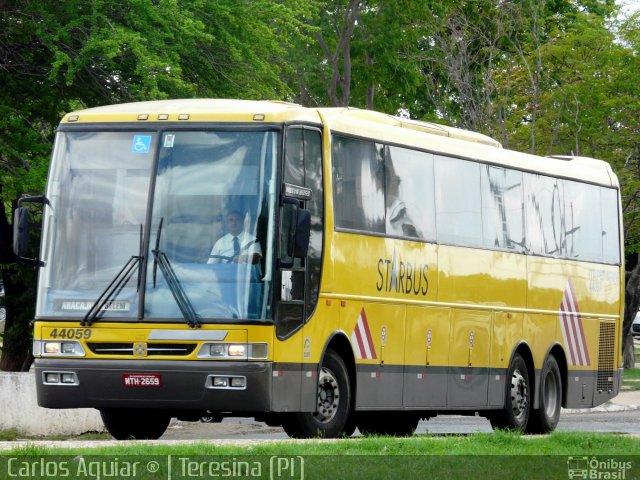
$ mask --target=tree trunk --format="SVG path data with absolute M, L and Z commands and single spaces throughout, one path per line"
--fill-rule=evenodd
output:
M 625 369 L 630 369 L 635 368 L 635 355 L 633 338 L 631 333 L 626 333 L 628 334 L 624 337 L 623 346 L 623 365 Z
M 5 290 L 4 304 L 6 308 L 6 318 L 4 331 L 2 335 L 2 345 L 0 360 L 0 371 L 27 371 L 32 363 L 32 331 L 31 322 L 34 318 L 36 273 L 31 267 L 18 266 L 12 250 L 13 237 L 12 232 L 12 226 L 8 221 L 3 210 L 0 214 L 0 277 L 3 282 Z

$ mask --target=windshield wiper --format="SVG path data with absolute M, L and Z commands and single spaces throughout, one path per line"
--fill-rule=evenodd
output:
M 142 251 L 143 245 L 142 241 L 143 233 L 143 227 L 141 223 L 139 234 L 139 255 L 131 257 L 106 288 L 87 312 L 81 322 L 81 326 L 90 326 L 96 319 L 105 306 L 115 298 L 122 290 L 130 280 L 136 265 L 138 266 L 138 277 L 137 292 L 140 288 L 142 261 L 143 256 Z
M 165 253 L 160 250 L 160 240 L 163 222 L 161 217 L 156 238 L 156 247 L 152 252 L 154 257 L 153 274 L 153 286 L 156 287 L 156 281 L 157 267 L 159 267 L 179 308 L 188 325 L 192 328 L 197 328 L 201 327 L 198 316 L 168 259 Z
M 98 316 L 103 310 L 107 304 L 113 300 L 122 290 L 131 278 L 135 270 L 136 266 L 140 264 L 142 258 L 139 254 L 138 256 L 132 256 L 114 278 L 91 307 L 86 314 L 80 323 L 83 326 L 91 326 L 92 322 L 96 320 Z

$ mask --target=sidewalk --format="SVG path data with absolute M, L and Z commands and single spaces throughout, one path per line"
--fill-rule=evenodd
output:
M 563 409 L 563 413 L 578 413 L 601 412 L 610 412 L 623 411 L 640 410 L 640 390 L 635 390 L 631 391 L 622 391 L 617 396 L 605 403 L 594 408 L 582 409 Z
M 640 391 L 623 391 L 616 396 L 616 397 L 602 405 L 593 409 L 594 410 L 603 409 L 600 411 L 612 411 L 635 410 L 640 410 Z

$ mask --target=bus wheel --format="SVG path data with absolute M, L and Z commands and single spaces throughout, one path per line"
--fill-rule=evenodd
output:
M 562 382 L 558 363 L 553 355 L 549 355 L 543 367 L 541 376 L 540 389 L 540 408 L 532 411 L 530 419 L 526 429 L 527 433 L 548 433 L 554 430 L 558 423 L 560 414 L 562 399 Z
M 490 423 L 494 429 L 503 429 L 524 431 L 529 420 L 531 392 L 527 368 L 523 358 L 519 353 L 516 353 L 511 362 L 507 378 L 507 382 L 505 396 L 505 405 L 503 409 L 493 412 L 489 416 Z
M 351 398 L 350 386 L 346 367 L 340 356 L 332 350 L 327 350 L 321 369 L 318 381 L 318 387 L 317 408 L 316 412 L 303 412 L 290 415 L 282 422 L 286 433 L 295 438 L 310 438 L 314 437 L 335 438 L 341 435 L 345 429 L 350 412 Z
M 104 424 L 109 433 L 117 440 L 140 439 L 158 439 L 163 435 L 167 428 L 171 419 L 170 415 L 163 411 L 127 409 L 105 409 L 100 411 L 101 416 Z

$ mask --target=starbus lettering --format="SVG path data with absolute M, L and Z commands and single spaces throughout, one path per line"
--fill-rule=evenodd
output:
M 386 259 L 380 258 L 378 261 L 378 279 L 376 286 L 378 292 L 391 292 L 402 293 L 407 295 L 426 296 L 428 292 L 429 285 L 427 276 L 428 268 L 428 264 L 415 262 L 406 262 L 402 260 L 398 260 L 394 251 L 393 259 Z

